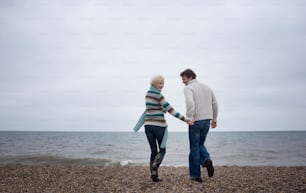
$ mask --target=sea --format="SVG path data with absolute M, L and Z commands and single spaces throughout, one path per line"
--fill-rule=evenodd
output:
M 111 166 L 118 165 L 148 165 L 150 156 L 150 149 L 144 132 L 132 133 L 134 132 L 38 132 L 0 131 L 0 164 L 27 164 L 31 165 L 42 164 L 77 165 Z M 215 165 L 220 166 L 306 166 L 306 131 L 281 131 L 276 132 L 209 132 L 207 139 L 205 144 Z M 162 166 L 188 166 L 189 144 L 187 132 L 169 132 L 166 153 Z

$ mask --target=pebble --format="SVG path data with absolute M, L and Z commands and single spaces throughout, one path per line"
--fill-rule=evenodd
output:
M 206 169 L 202 167 L 203 183 L 194 182 L 189 180 L 188 167 L 165 167 L 161 166 L 159 170 L 160 177 L 164 180 L 160 182 L 152 182 L 150 178 L 150 172 L 148 167 L 127 165 L 128 166 L 115 166 L 101 167 L 97 166 L 59 165 L 31 165 L 9 164 L 4 164 L 0 166 L 0 192 L 87 192 L 106 193 L 111 192 L 134 193 L 143 192 L 150 193 L 157 192 L 161 193 L 166 192 L 172 193 L 177 192 L 191 193 L 196 192 L 284 192 L 288 193 L 299 192 L 306 192 L 306 167 L 253 167 L 221 166 L 215 167 L 215 174 L 213 178 L 208 178 Z

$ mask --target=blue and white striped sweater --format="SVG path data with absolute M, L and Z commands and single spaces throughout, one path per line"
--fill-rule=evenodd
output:
M 167 127 L 167 125 L 166 121 L 164 117 L 164 113 L 168 112 L 175 117 L 184 121 L 185 121 L 185 117 L 179 113 L 175 111 L 173 107 L 167 102 L 165 98 L 157 88 L 151 87 L 149 91 L 147 93 L 145 97 L 146 111 L 145 116 L 145 120 L 144 125 L 152 125 L 156 126 Z

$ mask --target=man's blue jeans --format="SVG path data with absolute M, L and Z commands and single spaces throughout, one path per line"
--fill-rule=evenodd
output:
M 190 145 L 189 164 L 189 169 L 190 177 L 201 177 L 201 170 L 200 165 L 205 163 L 204 162 L 208 159 L 210 159 L 210 156 L 204 144 L 205 142 L 206 137 L 209 131 L 210 125 L 210 119 L 205 120 L 195 121 L 194 124 L 189 126 L 189 141 Z

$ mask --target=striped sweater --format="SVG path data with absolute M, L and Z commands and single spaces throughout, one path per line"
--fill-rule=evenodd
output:
M 163 127 L 167 127 L 167 125 L 166 121 L 164 117 L 164 113 L 168 112 L 175 117 L 183 121 L 185 121 L 185 117 L 179 113 L 175 111 L 173 107 L 167 102 L 165 98 L 157 88 L 151 87 L 149 91 L 147 93 L 145 97 L 146 110 L 145 119 L 144 125 L 151 125 Z

